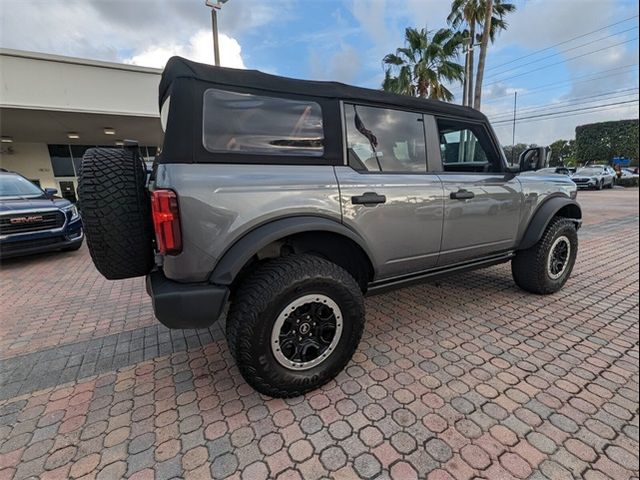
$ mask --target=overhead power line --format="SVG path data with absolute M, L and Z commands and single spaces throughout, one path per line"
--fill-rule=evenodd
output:
M 531 53 L 514 59 L 491 67 L 486 70 L 492 70 L 499 67 L 511 64 L 523 59 L 528 58 L 542 52 L 547 51 L 559 46 L 567 44 L 575 40 L 586 37 L 590 35 L 607 29 L 614 26 L 627 22 L 636 18 L 638 18 L 638 14 L 633 16 L 594 30 L 585 33 L 571 38 L 567 40 L 554 44 Z
M 536 118 L 528 120 L 524 120 L 518 123 L 527 123 L 540 121 L 551 120 L 559 118 L 563 118 L 568 117 L 585 115 L 593 113 L 597 113 L 602 111 L 613 110 L 620 108 L 617 106 L 608 106 L 588 111 L 574 113 L 562 114 L 541 118 Z M 508 122 L 503 122 L 495 126 L 497 128 L 510 126 L 511 121 Z
M 568 52 L 576 50 L 592 44 L 600 42 L 609 38 L 617 36 L 630 31 L 638 29 L 638 26 L 635 26 L 628 29 L 612 34 L 592 40 L 586 43 L 581 44 L 567 49 L 561 50 L 557 52 L 514 67 L 491 74 L 486 78 L 492 78 L 509 72 L 516 71 L 521 68 L 540 62 L 544 60 L 558 56 Z
M 540 114 L 527 116 L 518 118 L 516 116 L 516 123 L 522 121 L 526 120 L 530 120 L 540 118 L 552 117 L 558 115 L 581 112 L 592 110 L 604 107 L 614 106 L 618 106 L 633 103 L 638 103 L 638 99 L 633 99 L 635 100 L 630 100 L 611 103 L 588 107 L 584 107 L 576 109 L 567 110 Z M 497 125 L 508 123 L 511 123 L 513 120 L 505 119 L 493 123 Z
M 535 88 L 530 89 L 523 92 L 518 92 L 519 97 L 530 95 L 553 89 L 558 86 L 566 84 L 572 84 L 588 82 L 616 76 L 626 73 L 627 72 L 610 73 L 621 70 L 630 69 L 638 66 L 638 63 L 635 63 L 588 74 L 557 82 L 553 82 L 541 85 Z M 483 101 L 483 103 L 491 103 L 496 102 L 508 97 L 513 97 L 513 92 L 489 98 Z
M 595 95 L 574 98 L 551 104 L 534 106 L 518 110 L 519 115 L 535 112 L 546 111 L 562 107 L 588 104 L 597 101 L 601 101 L 603 97 L 609 97 L 605 100 L 610 100 L 637 95 L 637 93 L 628 93 L 631 92 L 638 91 L 639 87 L 635 87 L 622 90 L 603 93 Z M 497 118 L 507 116 L 512 119 L 512 111 L 505 111 L 496 113 L 490 116 L 495 120 Z
M 506 80 L 517 78 L 546 69 L 550 68 L 557 65 L 574 60 L 606 50 L 638 40 L 638 37 L 634 37 L 634 38 L 598 49 L 588 52 L 560 61 L 538 67 L 534 69 L 523 72 L 519 74 L 503 78 L 490 83 L 484 84 L 484 87 L 500 83 Z

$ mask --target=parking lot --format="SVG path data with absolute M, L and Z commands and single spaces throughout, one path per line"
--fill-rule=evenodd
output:
M 638 477 L 639 378 L 638 347 L 638 189 L 579 192 L 585 218 L 576 268 L 566 287 L 555 296 L 532 296 L 514 287 L 508 264 L 367 298 L 367 329 L 353 361 L 335 380 L 308 395 L 283 401 L 256 394 L 242 379 L 228 351 L 220 325 L 197 331 L 170 331 L 156 322 L 141 278 L 110 283 L 94 270 L 86 245 L 77 252 L 42 255 L 3 262 L 0 273 L 0 478 L 98 479 L 323 478 L 471 479 L 545 478 L 624 479 Z

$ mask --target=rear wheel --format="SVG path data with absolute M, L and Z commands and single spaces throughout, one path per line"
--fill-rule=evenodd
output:
M 146 275 L 154 266 L 153 237 L 149 194 L 146 188 L 146 172 L 142 162 L 137 153 L 130 149 L 91 148 L 84 154 L 79 174 L 78 191 L 80 199 L 79 204 L 88 245 L 92 259 L 98 271 L 108 279 L 120 279 Z
M 227 321 L 227 337 L 230 349 L 245 380 L 259 392 L 275 397 L 292 397 L 317 388 L 329 381 L 344 368 L 356 350 L 364 328 L 364 305 L 362 293 L 356 281 L 343 269 L 329 261 L 310 255 L 298 255 L 271 260 L 259 267 L 240 286 L 232 301 Z
M 562 288 L 571 274 L 577 254 L 578 240 L 576 226 L 572 220 L 562 217 L 556 217 L 551 221 L 541 239 L 532 247 L 526 250 L 519 251 L 512 261 L 512 273 L 515 283 L 521 288 L 532 293 L 543 294 L 555 293 Z

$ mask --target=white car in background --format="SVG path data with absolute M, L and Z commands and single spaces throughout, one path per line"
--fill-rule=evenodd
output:
M 571 176 L 573 182 L 580 188 L 596 189 L 600 190 L 604 188 L 613 188 L 616 174 L 612 167 L 601 165 L 594 165 L 580 168 Z

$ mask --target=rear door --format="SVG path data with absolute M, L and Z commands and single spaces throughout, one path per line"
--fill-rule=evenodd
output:
M 440 158 L 436 170 L 444 188 L 444 217 L 441 252 L 438 265 L 443 266 L 482 257 L 512 249 L 515 245 L 523 202 L 521 185 L 516 176 L 505 172 L 505 163 L 496 141 L 484 124 L 439 117 L 434 126 L 432 142 L 438 141 Z
M 343 111 L 346 165 L 335 168 L 340 189 L 343 219 L 344 223 L 363 236 L 369 246 L 377 268 L 377 279 L 411 273 L 433 267 L 437 264 L 441 241 L 443 210 L 443 186 L 437 175 L 428 173 L 427 162 L 427 150 L 433 150 L 433 154 L 437 155 L 437 145 L 428 146 L 425 140 L 424 116 L 420 113 L 370 106 L 344 103 Z

